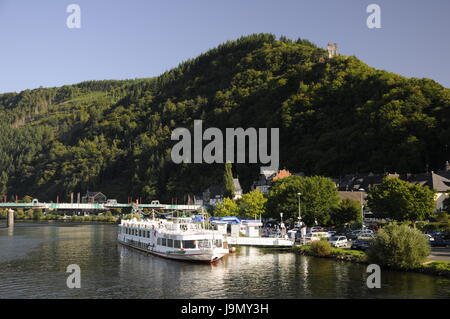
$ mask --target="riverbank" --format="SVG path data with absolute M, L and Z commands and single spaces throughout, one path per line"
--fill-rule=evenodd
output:
M 292 250 L 296 253 L 301 255 L 332 259 L 350 262 L 354 263 L 358 263 L 369 264 L 367 256 L 365 252 L 357 250 L 343 249 L 333 247 L 330 251 L 325 254 L 319 254 L 312 250 L 310 245 L 302 245 L 300 246 L 294 246 Z M 389 269 L 391 270 L 423 273 L 432 275 L 450 277 L 450 262 L 444 261 L 428 261 L 418 267 L 409 269 L 391 268 Z

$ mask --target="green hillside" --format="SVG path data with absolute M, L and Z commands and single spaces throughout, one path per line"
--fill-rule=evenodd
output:
M 307 40 L 278 39 L 268 34 L 258 34 L 228 42 L 155 78 L 118 81 L 93 81 L 57 88 L 44 88 L 0 95 L 0 194 L 33 196 L 43 200 L 54 199 L 58 194 L 63 200 L 71 192 L 84 192 L 88 189 L 104 191 L 108 196 L 124 200 L 129 196 L 164 200 L 200 192 L 205 188 L 218 182 L 223 177 L 223 164 L 211 165 L 192 164 L 176 165 L 170 161 L 170 150 L 174 143 L 170 139 L 171 131 L 178 127 L 192 127 L 194 119 L 204 119 L 204 127 L 280 127 L 280 167 L 293 171 L 333 176 L 357 172 L 423 172 L 427 166 L 437 169 L 450 157 L 447 146 L 450 140 L 450 90 L 429 79 L 411 79 L 369 67 L 355 57 L 343 56 L 320 62 L 327 53 Z M 259 173 L 259 165 L 234 165 L 234 174 L 239 176 L 245 189 Z

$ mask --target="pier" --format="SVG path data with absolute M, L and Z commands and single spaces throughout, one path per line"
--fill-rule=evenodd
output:
M 14 211 L 11 209 L 8 210 L 7 221 L 7 228 L 13 228 L 14 226 Z

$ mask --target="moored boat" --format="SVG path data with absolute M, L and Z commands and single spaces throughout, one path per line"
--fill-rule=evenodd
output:
M 193 223 L 191 218 L 173 218 L 172 220 L 160 219 L 136 220 L 123 220 L 119 226 L 118 241 L 122 244 L 162 257 L 179 260 L 203 262 L 216 262 L 230 252 L 225 237 L 219 232 L 214 230 L 204 229 L 200 223 Z

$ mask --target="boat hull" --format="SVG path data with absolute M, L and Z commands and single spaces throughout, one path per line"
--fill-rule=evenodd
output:
M 130 247 L 143 252 L 149 253 L 153 255 L 169 259 L 184 261 L 204 263 L 213 263 L 218 261 L 222 258 L 230 251 L 227 249 L 195 250 L 179 252 L 160 252 L 135 246 L 129 243 L 124 242 L 119 239 L 119 243 L 125 246 Z

